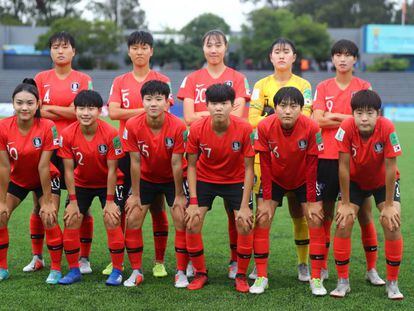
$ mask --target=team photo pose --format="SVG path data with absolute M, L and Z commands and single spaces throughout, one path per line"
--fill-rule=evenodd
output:
M 75 98 L 74 103 L 77 120 L 62 131 L 61 138 L 61 147 L 57 155 L 63 159 L 68 195 L 64 217 L 65 228 L 63 235 L 63 244 L 70 270 L 59 282 L 59 284 L 68 285 L 81 280 L 81 273 L 79 265 L 80 245 L 80 230 L 83 218 L 88 215 L 93 199 L 98 196 L 103 210 L 103 217 L 108 239 L 108 247 L 111 255 L 113 267 L 112 272 L 106 281 L 106 285 L 120 285 L 122 281 L 122 267 L 124 252 L 124 238 L 121 226 L 121 210 L 123 203 L 116 195 L 117 180 L 121 172 L 117 173 L 118 159 L 124 156 L 118 131 L 114 127 L 99 119 L 103 103 L 101 96 L 96 91 L 86 90 L 80 92 Z
M 236 220 L 236 227 L 238 231 L 237 252 L 236 290 L 244 292 L 248 290 L 248 285 L 246 279 L 246 272 L 252 252 L 252 234 L 251 229 L 253 224 L 251 194 L 253 182 L 253 171 L 254 153 L 252 145 L 252 129 L 248 122 L 236 116 L 231 115 L 236 95 L 234 89 L 226 84 L 213 84 L 205 91 L 207 107 L 210 115 L 195 122 L 191 125 L 186 148 L 188 164 L 187 174 L 190 196 L 189 205 L 186 211 L 186 233 L 187 251 L 195 269 L 195 277 L 187 287 L 190 290 L 197 290 L 203 288 L 208 281 L 202 237 L 202 228 L 206 214 L 212 207 L 213 202 L 216 196 L 222 197 Z
M 188 284 L 186 269 L 188 262 L 188 256 L 186 246 L 184 214 L 187 202 L 183 186 L 184 141 L 186 133 L 186 126 L 179 118 L 166 111 L 169 106 L 168 100 L 170 92 L 169 85 L 163 81 L 152 80 L 145 83 L 140 90 L 143 101 L 144 113 L 131 118 L 127 121 L 124 133 L 125 150 L 129 152 L 131 159 L 131 194 L 126 203 L 127 221 L 125 236 L 125 245 L 132 269 L 132 274 L 123 284 L 128 287 L 137 286 L 143 282 L 144 278 L 142 267 L 143 244 L 142 227 L 147 211 L 158 195 L 165 195 L 167 203 L 170 209 L 175 229 L 175 246 L 176 264 L 175 287 L 184 289 Z
M 9 275 L 7 257 L 9 243 L 8 222 L 14 210 L 25 198 L 29 192 L 34 192 L 39 200 L 39 208 L 36 212 L 46 233 L 46 242 L 51 259 L 51 271 L 45 282 L 56 285 L 61 277 L 62 233 L 58 223 L 58 204 L 60 196 L 59 179 L 59 171 L 50 161 L 53 151 L 59 148 L 59 136 L 53 121 L 40 117 L 40 100 L 35 81 L 31 79 L 26 79 L 14 89 L 12 100 L 15 115 L 1 120 L 0 125 L 0 281 L 7 279 Z
M 400 176 L 397 167 L 397 157 L 402 154 L 401 147 L 394 126 L 390 120 L 380 116 L 381 99 L 373 90 L 363 90 L 356 93 L 351 100 L 352 117 L 343 121 L 335 136 L 339 151 L 339 178 L 342 202 L 338 207 L 335 219 L 337 226 L 334 241 L 334 254 L 338 279 L 337 287 L 329 294 L 334 297 L 343 297 L 350 291 L 349 268 L 351 253 L 351 236 L 353 224 L 359 209 L 365 208 L 364 201 L 373 195 L 376 205 L 380 212 L 380 221 L 384 232 L 386 265 L 386 292 L 389 299 L 403 299 L 403 295 L 400 291 L 398 285 L 398 277 L 400 264 L 402 259 L 403 241 L 400 228 L 401 224 L 400 188 L 399 183 Z

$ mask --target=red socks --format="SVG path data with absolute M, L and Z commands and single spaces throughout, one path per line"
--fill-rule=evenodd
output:
M 250 260 L 253 248 L 253 232 L 250 232 L 252 233 L 246 235 L 238 234 L 237 245 L 237 265 L 238 269 L 237 274 L 241 274 L 246 275 Z
M 228 230 L 230 247 L 231 255 L 231 261 L 237 261 L 238 259 L 237 253 L 237 249 L 238 235 L 234 216 L 232 215 L 227 214 L 228 218 Z
M 39 215 L 33 214 L 31 214 L 30 221 L 30 233 L 31 237 L 32 251 L 33 255 L 42 255 L 43 251 L 43 247 L 44 235 L 45 232 L 43 224 L 41 219 Z
M 124 247 L 125 249 L 124 237 L 122 229 L 122 228 L 119 224 L 119 226 L 113 229 L 111 229 L 107 228 L 108 246 L 110 253 L 113 266 L 113 268 L 117 269 L 121 271 L 122 271 L 122 267 L 124 256 Z
M 5 269 L 9 268 L 8 267 L 7 260 L 7 254 L 9 243 L 9 236 L 7 227 L 3 227 L 5 228 L 0 228 L 0 268 Z
M 332 220 L 325 220 L 323 221 L 323 225 L 325 232 L 325 240 L 326 246 L 322 268 L 326 269 L 327 271 L 327 264 L 329 252 L 330 242 L 331 232 L 331 228 Z
M 175 248 L 176 264 L 176 268 L 177 270 L 186 271 L 186 268 L 189 261 L 189 257 L 186 246 L 186 233 L 187 232 L 183 231 L 176 230 L 175 237 Z
M 339 278 L 348 279 L 349 277 L 349 266 L 351 251 L 351 238 L 343 238 L 335 237 L 334 240 L 334 255 L 336 266 L 338 277 Z
M 49 252 L 51 259 L 51 269 L 60 271 L 61 269 L 61 263 L 63 244 L 63 236 L 60 228 L 58 224 L 53 227 L 49 229 L 45 228 L 46 236 L 46 241 Z
M 142 235 L 142 229 L 128 229 L 128 227 L 125 231 L 125 245 L 128 256 L 131 266 L 132 270 L 141 269 L 142 263 L 143 242 Z
M 403 240 L 401 236 L 401 239 L 397 240 L 385 240 L 385 252 L 386 260 L 387 280 L 390 281 L 396 281 L 398 278 L 400 264 L 402 259 L 403 245 Z
M 79 229 L 71 229 L 65 228 L 63 234 L 63 242 L 64 250 L 68 263 L 70 269 L 75 268 L 79 268 L 79 258 L 80 248 Z
M 187 249 L 190 259 L 191 260 L 196 271 L 205 274 L 207 270 L 206 269 L 205 259 L 203 246 L 202 237 L 201 233 L 192 233 L 186 232 L 186 237 Z
M 270 228 L 262 228 L 256 227 L 254 230 L 254 239 L 253 243 L 254 255 L 257 272 L 258 277 L 267 277 L 267 268 L 269 252 L 270 243 L 269 242 L 269 236 Z
M 82 222 L 80 229 L 80 241 L 81 245 L 80 256 L 82 257 L 89 258 L 91 250 L 91 246 L 93 237 L 94 223 L 94 218 L 90 215 L 85 215 Z
M 168 236 L 168 219 L 166 211 L 162 209 L 162 211 L 151 212 L 153 227 L 154 240 L 155 254 L 155 260 L 158 262 L 163 262 L 167 244 Z
M 361 237 L 365 253 L 367 267 L 367 271 L 372 270 L 370 269 L 376 268 L 376 263 L 378 254 L 377 249 L 378 242 L 377 241 L 377 235 L 374 223 L 372 222 L 370 223 L 365 225 L 361 225 Z
M 321 274 L 321 270 L 325 262 L 326 244 L 325 231 L 324 227 L 309 227 L 310 243 L 310 250 L 309 255 L 311 263 L 311 278 L 319 278 L 320 280 Z

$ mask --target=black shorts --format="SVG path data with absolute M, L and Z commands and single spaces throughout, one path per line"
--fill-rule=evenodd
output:
M 243 193 L 244 183 L 227 184 L 218 184 L 205 182 L 201 181 L 197 181 L 197 190 L 198 206 L 208 207 L 209 211 L 212 207 L 212 204 L 216 196 L 222 197 L 225 202 L 226 200 L 227 206 L 230 210 L 239 210 L 242 201 Z M 250 196 L 249 206 L 252 210 L 253 206 L 252 196 Z
M 175 199 L 175 186 L 174 182 L 164 183 L 155 183 L 146 181 L 142 179 L 140 181 L 140 194 L 141 204 L 144 205 L 152 204 L 156 196 L 160 194 L 164 194 L 165 195 L 168 206 L 172 207 Z M 183 185 L 184 195 L 188 198 L 188 186 L 186 180 L 184 180 Z
M 350 201 L 351 203 L 361 207 L 365 199 L 373 195 L 376 203 L 376 206 L 385 201 L 386 193 L 386 188 L 385 186 L 372 190 L 362 190 L 356 183 L 351 181 L 350 184 Z M 396 180 L 395 184 L 394 195 L 394 201 L 399 202 L 401 201 L 400 195 L 400 191 L 399 180 Z
M 339 185 L 338 160 L 332 159 L 319 159 L 318 162 L 317 178 L 316 193 L 317 197 L 317 201 L 336 201 L 340 190 Z
M 64 166 L 63 159 L 58 156 L 57 155 L 57 150 L 54 150 L 51 157 L 51 163 L 59 170 L 60 176 L 60 189 L 66 189 L 66 186 L 64 178 Z M 77 163 L 75 160 L 74 162 L 75 168 Z
M 91 188 L 75 187 L 76 198 L 80 213 L 81 213 L 85 216 L 88 212 L 94 198 L 98 196 L 102 208 L 104 208 L 106 203 L 107 188 Z M 115 204 L 119 207 L 121 212 L 123 211 L 127 195 L 120 189 L 121 185 L 117 185 L 116 188 L 114 200 Z M 65 208 L 67 207 L 70 201 L 69 202 L 69 195 L 66 200 Z
M 43 196 L 43 192 L 42 187 L 40 187 L 33 189 L 27 189 L 20 186 L 10 181 L 8 186 L 8 190 L 7 192 L 18 198 L 22 201 L 26 198 L 27 194 L 31 191 L 33 191 L 38 199 L 42 197 Z M 51 180 L 51 193 L 60 196 L 61 192 L 60 189 L 60 181 L 59 177 L 56 177 Z
M 256 195 L 256 197 L 262 199 L 263 197 L 263 191 L 262 186 L 261 184 L 258 192 Z M 282 207 L 283 205 L 283 196 L 282 199 L 279 201 L 278 206 L 278 207 Z
M 128 152 L 126 152 L 124 157 L 120 158 L 118 161 L 118 167 L 124 175 L 124 184 L 126 188 L 129 188 L 131 184 L 130 165 L 130 156 Z
M 306 189 L 306 184 L 304 184 L 296 189 L 290 190 L 285 189 L 277 184 L 273 182 L 272 183 L 272 200 L 280 203 L 283 199 L 284 195 L 289 192 L 293 192 L 296 196 L 297 200 L 301 203 L 305 203 L 307 202 Z

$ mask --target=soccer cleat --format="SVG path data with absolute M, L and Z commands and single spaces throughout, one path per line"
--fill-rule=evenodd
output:
M 133 269 L 131 276 L 122 284 L 126 287 L 134 287 L 139 285 L 143 282 L 144 278 L 142 271 L 139 269 L 135 269 L 134 271 Z
M 194 275 L 194 268 L 191 261 L 189 261 L 187 265 L 186 272 L 187 277 L 194 277 L 195 273 Z
M 80 257 L 79 262 L 79 267 L 81 274 L 88 274 L 92 273 L 92 271 L 89 259 L 86 257 Z
M 329 278 L 329 273 L 328 269 L 326 269 L 322 268 L 321 271 L 321 279 L 322 281 L 330 279 Z
M 174 286 L 177 288 L 186 288 L 189 284 L 188 279 L 184 271 L 178 270 L 175 275 L 175 281 Z
M 77 282 L 81 281 L 81 273 L 79 269 L 80 268 L 72 268 L 68 271 L 70 272 L 58 281 L 58 284 L 65 285 L 70 285 Z
M 257 270 L 255 264 L 252 271 L 249 275 L 249 279 L 254 280 L 257 278 Z
M 61 271 L 57 270 L 50 270 L 50 272 L 45 282 L 48 284 L 54 285 L 58 284 L 59 280 L 62 278 L 62 274 Z
M 6 269 L 4 269 L 0 268 L 0 282 L 5 280 L 9 278 L 9 271 Z
M 325 296 L 327 293 L 327 291 L 323 285 L 323 283 L 321 279 L 317 278 L 313 278 L 309 281 L 312 294 L 315 296 Z
M 156 262 L 153 268 L 153 276 L 159 278 L 166 277 L 168 274 L 163 263 L 158 263 Z
M 112 272 L 113 268 L 112 261 L 111 264 L 110 262 L 102 272 L 103 275 L 107 275 L 108 277 Z
M 192 290 L 198 290 L 203 288 L 208 282 L 208 278 L 207 273 L 204 273 L 196 272 L 195 276 L 191 283 L 187 286 L 187 289 Z
M 32 272 L 40 270 L 45 266 L 45 262 L 44 261 L 40 256 L 36 255 L 34 255 L 30 263 L 23 268 L 23 272 Z
M 268 278 L 264 277 L 257 277 L 253 285 L 249 288 L 249 292 L 253 294 L 262 294 L 268 287 Z
M 368 271 L 367 271 L 365 276 L 366 280 L 370 282 L 372 285 L 379 286 L 385 285 L 385 281 L 380 277 L 376 269 L 374 268 Z
M 337 298 L 341 298 L 345 297 L 346 294 L 350 292 L 351 289 L 350 288 L 349 279 L 345 279 L 339 278 L 337 282 L 337 286 L 336 289 L 330 292 L 330 296 Z
M 310 278 L 309 266 L 307 264 L 301 263 L 303 264 L 299 264 L 297 268 L 298 270 L 298 280 L 302 282 L 309 282 Z
M 236 261 L 230 261 L 228 267 L 228 278 L 233 279 L 237 278 L 236 277 L 238 268 L 237 263 Z
M 106 285 L 111 286 L 118 286 L 122 284 L 122 271 L 119 270 L 115 268 L 113 268 L 111 273 L 107 279 L 105 283 Z
M 242 274 L 237 274 L 235 278 L 235 285 L 236 291 L 244 293 L 248 293 L 249 291 L 249 285 L 247 281 L 246 275 Z
M 398 287 L 398 281 L 387 281 L 386 284 L 386 292 L 388 296 L 389 299 L 394 300 L 402 300 L 404 297 L 402 293 L 400 291 Z

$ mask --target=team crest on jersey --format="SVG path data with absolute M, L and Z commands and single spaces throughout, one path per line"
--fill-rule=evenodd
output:
M 241 143 L 238 141 L 233 141 L 232 144 L 232 149 L 235 153 L 236 152 L 240 151 L 241 147 Z
M 113 138 L 113 144 L 115 152 L 115 155 L 120 155 L 122 152 L 122 147 L 121 142 L 119 136 L 117 136 Z
M 174 142 L 173 138 L 169 137 L 165 138 L 165 146 L 168 148 L 166 149 L 170 149 L 174 146 Z
M 33 146 L 36 148 L 40 148 L 42 145 L 42 141 L 40 137 L 34 137 L 32 143 L 33 141 Z
M 377 153 L 382 153 L 383 151 L 383 149 L 384 147 L 382 142 L 376 142 L 374 145 L 374 151 Z
M 324 150 L 324 146 L 322 137 L 321 132 L 317 132 L 316 135 L 316 142 L 318 149 L 319 153 L 320 152 Z
M 304 150 L 306 149 L 308 144 L 307 140 L 303 139 L 302 139 L 298 141 L 298 146 L 300 150 Z
M 233 81 L 229 80 L 228 80 L 223 83 L 229 86 L 232 87 L 233 87 Z
M 80 86 L 81 85 L 77 82 L 73 82 L 71 85 L 71 88 L 72 92 L 77 92 L 79 90 Z
M 401 151 L 401 148 L 398 137 L 396 133 L 397 132 L 394 132 L 390 134 L 390 140 L 391 144 L 393 147 L 394 152 L 398 152 Z
M 106 144 L 101 144 L 98 146 L 98 150 L 101 155 L 105 155 L 107 152 L 108 148 Z

